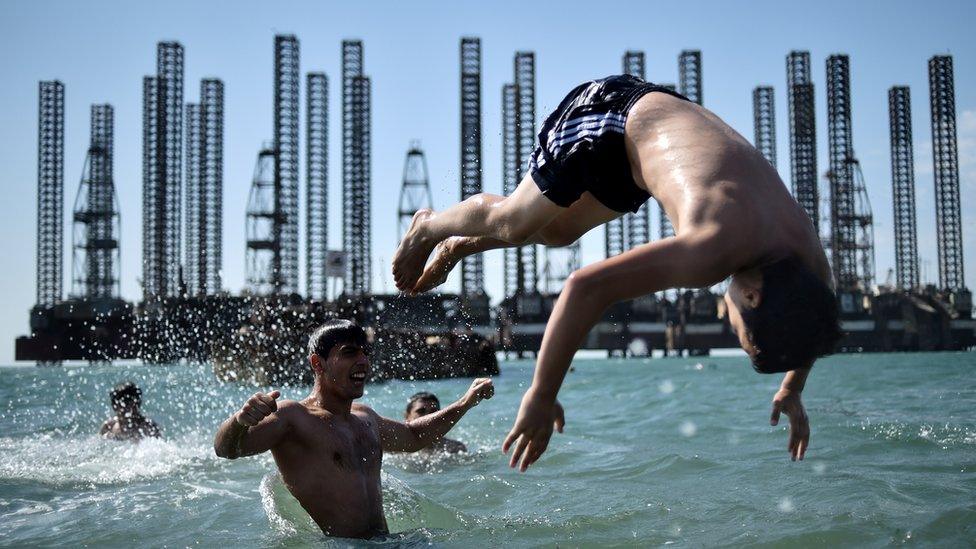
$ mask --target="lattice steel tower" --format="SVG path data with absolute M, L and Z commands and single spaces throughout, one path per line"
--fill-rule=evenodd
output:
M 605 251 L 607 258 L 618 254 L 632 247 L 648 242 L 650 238 L 650 213 L 652 200 L 641 206 L 637 213 L 628 213 L 611 221 L 606 225 L 605 240 Z M 624 73 L 643 79 L 646 79 L 645 60 L 644 52 L 638 51 L 626 51 L 622 59 L 622 69 Z
M 777 167 L 774 92 L 773 86 L 757 86 L 753 92 L 754 130 L 754 143 L 756 147 L 775 169 Z
M 36 303 L 40 306 L 50 306 L 60 301 L 62 297 L 63 210 L 64 132 L 64 84 L 56 81 L 39 81 L 38 126 L 37 256 L 37 288 Z
M 697 50 L 684 50 L 679 55 L 679 92 L 690 100 L 703 106 L 702 69 L 701 51 Z
M 398 231 L 397 242 L 409 230 L 413 216 L 418 211 L 425 208 L 432 209 L 432 195 L 430 187 L 426 160 L 419 142 L 412 142 L 407 153 L 404 168 L 398 211 Z
M 113 177 L 113 143 L 114 113 L 111 105 L 92 105 L 90 143 L 73 213 L 73 261 L 72 294 L 76 297 L 88 299 L 99 299 L 119 297 L 119 217 Z
M 460 153 L 461 199 L 464 200 L 483 191 L 482 177 L 481 92 L 481 45 L 480 38 L 472 37 L 461 38 L 460 47 L 460 114 L 461 118 Z M 461 269 L 461 295 L 476 295 L 484 293 L 484 270 L 482 253 L 463 258 Z
M 790 137 L 791 180 L 794 197 L 808 215 L 819 232 L 819 200 L 817 182 L 817 155 L 814 88 L 811 78 L 809 51 L 793 51 L 786 57 Z
M 370 78 L 363 75 L 364 64 L 363 45 L 360 40 L 346 40 L 342 42 L 343 168 L 343 246 L 347 256 L 346 274 L 344 282 L 344 294 L 355 295 L 369 293 L 371 285 L 371 235 L 370 214 L 371 210 L 370 169 L 371 146 L 370 141 Z
M 928 63 L 933 151 L 933 161 L 935 176 L 935 193 L 940 285 L 946 291 L 957 291 L 965 288 L 960 201 L 959 176 L 953 66 L 952 56 L 932 56 Z
M 514 59 L 514 83 L 503 86 L 503 193 L 510 196 L 521 180 L 535 145 L 535 59 L 534 52 L 516 52 Z M 504 282 L 505 296 L 509 297 L 518 294 L 538 292 L 537 275 L 537 260 L 536 245 L 528 244 L 521 247 L 504 249 Z
M 326 74 L 319 72 L 307 73 L 306 82 L 306 220 L 307 225 L 306 244 L 306 292 L 309 299 L 324 300 L 327 296 L 327 279 L 326 258 L 328 247 L 328 79 Z
M 827 93 L 829 164 L 827 176 L 830 186 L 831 210 L 831 254 L 833 270 L 839 289 L 857 289 L 868 290 L 873 282 L 873 239 L 868 238 L 872 223 L 870 210 L 858 161 L 854 157 L 852 139 L 852 114 L 850 96 L 849 58 L 845 55 L 833 55 L 827 58 Z
M 182 45 L 176 42 L 160 42 L 157 46 L 157 75 L 144 78 L 143 190 L 143 298 L 152 299 L 176 296 L 180 293 L 182 185 L 183 94 L 184 52 Z
M 298 207 L 299 131 L 298 127 L 300 86 L 299 61 L 299 42 L 294 35 L 276 35 L 274 49 L 274 136 L 271 146 L 273 165 L 270 189 L 267 184 L 267 147 L 260 152 L 247 209 L 247 279 L 253 290 L 260 294 L 290 294 L 298 291 Z
M 908 86 L 895 86 L 889 89 L 889 108 L 893 209 L 895 236 L 895 253 L 897 285 L 899 289 L 908 290 L 919 286 L 914 169 L 910 90 Z
M 200 102 L 186 104 L 186 256 L 184 274 L 188 294 L 193 296 L 214 295 L 221 290 L 220 272 L 222 263 L 222 194 L 223 172 L 223 83 L 218 79 L 202 79 L 200 89 Z

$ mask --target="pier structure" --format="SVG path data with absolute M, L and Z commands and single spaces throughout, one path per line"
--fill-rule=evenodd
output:
M 893 216 L 895 247 L 895 267 L 897 288 L 901 290 L 912 290 L 918 288 L 920 283 L 918 258 L 916 217 L 916 206 L 910 88 L 906 86 L 893 86 L 888 91 L 893 208 Z
M 312 300 L 322 301 L 328 298 L 328 275 L 327 266 L 328 236 L 328 119 L 328 76 L 323 72 L 309 72 L 306 76 L 306 163 L 305 167 L 306 191 L 306 297 Z
M 777 168 L 774 88 L 770 86 L 756 86 L 753 91 L 754 139 L 754 145 L 774 168 Z
M 482 84 L 481 39 L 477 37 L 462 37 L 460 43 L 460 198 L 464 200 L 483 191 L 482 170 L 482 106 L 481 102 Z M 484 261 L 483 254 L 473 254 L 462 259 L 461 268 L 461 294 L 472 298 L 485 295 L 484 284 Z
M 183 150 L 183 110 L 184 48 L 179 42 L 160 42 L 157 46 L 157 70 L 155 75 L 143 77 L 143 268 L 142 278 L 144 300 L 155 300 L 178 296 L 181 292 L 181 253 Z
M 380 368 L 384 375 L 430 377 L 495 373 L 494 348 L 521 354 L 536 352 L 559 292 L 547 267 L 542 273 L 549 284 L 537 282 L 535 256 L 518 255 L 506 265 L 505 294 L 493 317 L 485 294 L 476 302 L 470 295 L 428 294 L 413 298 L 369 292 L 369 78 L 363 74 L 361 41 L 343 42 L 343 216 L 345 256 L 361 255 L 359 271 L 345 263 L 344 294 L 329 300 L 299 295 L 283 283 L 238 296 L 193 292 L 176 277 L 176 293 L 147 292 L 143 303 L 131 304 L 110 297 L 89 299 L 86 287 L 83 297 L 59 298 L 60 291 L 41 294 L 41 273 L 54 262 L 43 263 L 40 251 L 54 237 L 39 238 L 38 305 L 32 310 L 30 335 L 17 339 L 16 359 L 42 361 L 140 359 L 147 362 L 201 361 L 217 365 L 227 378 L 267 382 L 286 370 L 296 377 L 306 374 L 303 339 L 315 324 L 336 316 L 356 318 L 378 338 L 377 355 L 393 365 L 414 361 L 409 367 Z M 832 162 L 828 180 L 852 196 L 856 284 L 839 290 L 844 336 L 838 351 L 956 350 L 976 348 L 976 320 L 972 320 L 968 291 L 929 287 L 893 292 L 873 286 L 869 233 L 871 218 L 862 176 L 851 145 L 849 79 L 842 55 L 828 61 L 828 113 L 830 117 Z M 721 297 L 706 290 L 677 290 L 613 305 L 586 336 L 582 348 L 643 357 L 658 349 L 669 354 L 707 355 L 714 348 L 737 346 Z M 248 249 L 280 249 L 284 218 L 283 177 L 289 168 L 297 180 L 298 40 L 276 62 L 276 88 L 284 86 L 275 104 L 275 138 L 260 151 L 249 201 L 247 224 Z M 179 218 L 180 211 L 164 208 L 172 199 L 167 177 L 178 158 L 164 157 L 174 136 L 168 110 L 178 74 L 182 91 L 182 50 L 176 43 L 161 43 L 157 74 L 144 80 L 144 208 L 160 217 L 147 216 L 143 238 L 154 237 L 161 245 L 145 249 L 147 256 L 158 257 L 166 241 L 166 216 Z M 503 169 L 505 193 L 513 192 L 535 144 L 534 55 L 529 52 L 516 53 L 514 81 L 503 88 Z M 52 225 L 56 175 L 63 162 L 56 149 L 63 132 L 63 91 L 42 86 L 39 106 L 38 235 L 58 232 Z M 207 139 L 204 85 L 199 106 L 186 107 L 187 199 L 202 191 L 207 153 L 202 150 Z M 808 54 L 791 89 L 791 118 L 808 124 L 801 134 L 814 143 L 813 121 L 796 115 L 793 102 L 813 113 Z M 326 81 L 319 95 L 309 84 L 309 135 L 325 127 Z M 700 56 L 681 56 L 700 70 L 681 74 L 682 90 L 691 98 L 701 101 Z M 101 111 L 89 152 L 92 158 L 110 159 L 105 146 L 106 111 Z M 97 162 L 89 162 L 84 179 L 88 186 L 104 180 Z M 471 103 L 471 70 L 462 68 L 462 103 Z M 256 377 L 239 377 L 241 364 L 263 364 Z M 87 189 L 80 218 L 88 219 L 105 208 L 89 206 Z M 188 208 L 188 234 L 199 232 L 203 225 Z M 816 196 L 816 149 L 809 149 L 814 182 L 809 190 Z M 462 154 L 471 140 L 475 130 L 462 130 Z M 622 228 L 622 247 L 632 240 L 628 227 Z M 832 219 L 849 206 L 832 204 Z M 794 150 L 795 125 L 791 125 L 791 161 Z M 462 41 L 462 64 L 471 57 Z M 309 150 L 327 147 L 322 143 L 309 141 Z M 945 104 L 945 83 L 936 99 Z M 803 64 L 803 52 L 796 52 L 796 63 Z M 169 280 L 161 274 L 154 288 Z M 184 275 L 194 275 L 188 261 Z M 951 125 L 938 118 L 938 128 Z M 283 151 L 294 150 L 289 161 Z
M 36 303 L 38 307 L 50 307 L 62 300 L 63 253 L 64 151 L 64 85 L 58 80 L 39 82 L 38 108 L 37 211 L 37 280 Z
M 222 80 L 213 78 L 201 79 L 199 102 L 186 104 L 186 186 L 185 190 L 186 222 L 184 277 L 187 294 L 193 296 L 214 295 L 221 291 L 222 248 L 223 162 L 223 110 L 224 88 Z
M 852 113 L 850 94 L 850 78 L 849 59 L 847 55 L 839 54 L 829 56 L 826 63 L 827 71 L 827 103 L 828 125 L 829 165 L 827 176 L 830 187 L 831 212 L 830 229 L 831 263 L 838 291 L 841 295 L 841 305 L 842 311 L 861 306 L 844 299 L 844 292 L 870 292 L 874 284 L 873 218 L 861 170 L 853 150 Z
M 364 52 L 362 40 L 343 40 L 342 46 L 342 152 L 343 186 L 342 190 L 343 210 L 343 248 L 347 256 L 343 292 L 347 296 L 367 295 L 371 289 L 371 140 L 370 128 L 371 92 L 370 78 L 364 74 Z
M 73 212 L 73 244 L 72 297 L 93 301 L 118 298 L 120 280 L 118 199 L 115 191 L 113 158 L 114 152 L 114 111 L 111 105 L 91 105 L 90 142 Z
M 419 209 L 432 209 L 432 198 L 427 167 L 426 159 L 418 141 L 414 141 L 407 152 L 404 167 L 397 217 L 398 230 L 397 243 L 409 229 L 414 215 Z
M 819 197 L 817 182 L 817 150 L 814 85 L 811 79 L 810 60 L 809 51 L 791 51 L 786 58 L 788 108 L 789 112 L 791 178 L 793 196 L 810 217 L 818 231 L 820 230 Z
M 971 293 L 965 288 L 960 197 L 953 59 L 948 55 L 937 55 L 930 58 L 928 64 L 933 156 L 935 180 L 936 223 L 939 266 L 939 288 L 949 293 L 955 307 L 959 310 L 970 310 L 972 306 Z

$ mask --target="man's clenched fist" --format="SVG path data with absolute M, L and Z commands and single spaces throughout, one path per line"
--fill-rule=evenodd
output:
M 243 406 L 235 415 L 235 419 L 240 425 L 248 427 L 255 426 L 267 416 L 277 411 L 277 406 L 276 399 L 280 397 L 280 391 L 276 390 L 269 393 L 255 393 Z

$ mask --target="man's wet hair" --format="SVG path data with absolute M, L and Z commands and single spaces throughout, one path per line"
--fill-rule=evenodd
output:
M 810 366 L 817 358 L 832 353 L 838 340 L 842 337 L 836 296 L 830 288 L 795 257 L 789 257 L 761 267 L 762 287 L 760 303 L 757 308 L 741 310 L 741 314 L 749 339 L 755 348 L 755 353 L 751 356 L 754 369 L 761 373 L 777 373 Z
M 435 403 L 439 409 L 440 407 L 440 403 L 438 398 L 432 393 L 425 391 L 421 391 L 411 396 L 408 400 L 405 413 L 409 413 L 411 409 L 415 402 L 422 401 L 429 401 Z
M 368 340 L 366 332 L 360 326 L 349 320 L 341 319 L 335 319 L 327 322 L 312 332 L 309 339 L 308 348 L 309 355 L 316 354 L 323 360 L 327 359 L 333 347 L 343 343 L 353 343 L 368 351 Z
M 132 382 L 123 382 L 116 385 L 110 392 L 110 399 L 113 407 L 118 406 L 123 407 L 129 404 L 140 405 L 142 393 L 140 389 Z

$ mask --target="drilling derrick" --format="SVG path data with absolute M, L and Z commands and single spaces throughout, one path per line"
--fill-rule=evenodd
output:
M 297 293 L 298 283 L 298 137 L 299 85 L 299 43 L 293 35 L 277 35 L 275 39 L 274 84 L 274 139 L 270 145 L 263 148 L 259 154 L 246 211 L 247 252 L 246 256 L 248 284 L 260 295 Z
M 940 285 L 943 290 L 955 292 L 965 289 L 961 220 L 958 158 L 953 65 L 952 56 L 932 56 L 928 63 L 933 151 L 933 161 L 935 176 L 935 195 Z
M 910 290 L 919 286 L 914 169 L 910 90 L 907 86 L 895 86 L 889 89 L 889 109 L 892 182 L 897 288 L 904 290 Z
M 637 213 L 628 213 L 609 222 L 606 227 L 605 238 L 605 249 L 607 257 L 619 254 L 632 247 L 640 245 L 650 240 L 650 211 L 653 201 L 649 201 L 641 206 Z M 643 52 L 637 51 L 626 51 L 622 60 L 623 73 L 645 79 L 645 57 Z
M 483 191 L 481 160 L 482 149 L 481 126 L 481 47 L 480 38 L 470 37 L 460 39 L 460 72 L 461 148 L 460 153 L 461 199 L 464 200 Z M 483 254 L 476 254 L 463 258 L 461 268 L 461 294 L 467 296 L 484 294 L 484 277 Z
M 306 83 L 306 204 L 307 211 L 306 260 L 306 292 L 309 299 L 324 300 L 327 296 L 326 254 L 328 249 L 328 77 L 323 73 L 308 73 Z
M 772 86 L 757 86 L 753 92 L 754 128 L 755 136 L 754 143 L 756 147 L 775 169 L 777 166 L 774 98 L 774 90 Z
M 113 108 L 109 105 L 91 105 L 91 130 L 90 143 L 73 213 L 73 260 L 72 295 L 91 300 L 119 297 L 119 218 L 113 176 L 113 131 L 114 121 Z
M 413 216 L 419 210 L 432 208 L 432 196 L 430 187 L 426 162 L 424 154 L 418 142 L 413 142 L 407 153 L 404 167 L 403 178 L 399 202 L 398 215 L 398 242 L 409 229 Z
M 510 196 L 522 179 L 523 171 L 527 166 L 535 144 L 535 58 L 533 52 L 516 52 L 514 60 L 514 83 L 503 86 L 503 193 Z M 506 248 L 504 265 L 505 273 L 505 297 L 517 295 L 538 292 L 536 246 L 532 243 L 520 247 Z
M 516 103 L 516 88 L 514 84 L 504 84 L 502 98 L 502 134 L 503 142 L 502 151 L 503 157 L 502 162 L 503 194 L 507 196 L 513 193 L 519 182 L 519 167 L 516 160 L 516 123 L 515 119 Z M 519 247 L 505 247 L 504 252 L 504 294 L 506 298 L 521 293 L 521 252 Z
M 146 300 L 177 296 L 180 291 L 180 277 L 181 215 L 183 112 L 183 48 L 178 42 L 160 42 L 157 47 L 157 75 L 144 78 L 143 192 L 143 292 Z
M 247 249 L 246 260 L 247 285 L 258 295 L 266 295 L 274 293 L 277 289 L 273 282 L 275 259 L 281 244 L 275 239 L 275 226 L 280 224 L 280 214 L 277 208 L 275 172 L 275 160 L 276 152 L 273 144 L 269 143 L 259 152 L 247 204 L 246 217 L 246 245 Z
M 205 79 L 201 81 L 200 103 L 186 105 L 186 255 L 184 275 L 188 294 L 193 296 L 214 295 L 221 289 L 220 271 L 221 266 L 222 208 L 223 124 L 223 83 L 217 79 Z
M 699 105 L 703 105 L 702 72 L 702 67 L 701 52 L 698 50 L 684 50 L 679 55 L 679 90 L 681 94 Z
M 819 201 L 817 183 L 817 160 L 814 91 L 814 87 L 811 81 L 810 70 L 809 52 L 801 51 L 792 51 L 787 57 L 787 78 L 790 136 L 791 179 L 794 197 L 808 215 L 819 232 Z
M 63 234 L 62 230 L 64 133 L 64 85 L 59 81 L 40 81 L 39 86 L 38 179 L 37 220 L 37 306 L 51 306 L 61 300 Z
M 868 291 L 873 283 L 873 247 L 871 211 L 859 165 L 853 154 L 850 91 L 849 60 L 846 55 L 831 55 L 827 61 L 827 86 L 828 138 L 830 161 L 827 177 L 830 185 L 831 211 L 831 254 L 833 271 L 839 289 Z
M 300 80 L 299 65 L 299 42 L 293 35 L 275 36 L 275 68 L 274 129 L 276 209 L 279 213 L 279 223 L 275 230 L 280 249 L 275 261 L 272 283 L 278 293 L 293 293 L 298 291 L 298 227 L 299 109 Z
M 370 214 L 371 209 L 370 182 L 370 78 L 363 75 L 363 46 L 360 40 L 346 40 L 342 42 L 343 168 L 343 246 L 347 256 L 344 291 L 348 295 L 360 295 L 370 292 L 371 275 L 370 252 L 371 237 Z

